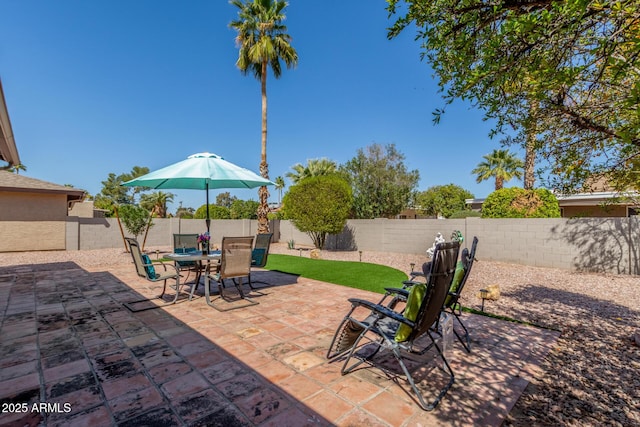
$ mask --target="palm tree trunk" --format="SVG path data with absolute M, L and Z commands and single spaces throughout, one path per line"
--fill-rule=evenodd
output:
M 263 178 L 269 179 L 267 157 L 267 94 L 266 90 L 267 70 L 267 62 L 263 60 L 262 65 L 261 83 L 262 105 L 262 129 L 261 154 L 260 173 Z M 268 215 L 269 211 L 268 202 L 269 193 L 266 186 L 259 187 L 259 205 L 257 214 L 258 216 L 258 234 L 269 233 Z
M 499 190 L 503 188 L 504 183 L 504 179 L 501 177 L 496 176 L 495 181 L 495 190 Z

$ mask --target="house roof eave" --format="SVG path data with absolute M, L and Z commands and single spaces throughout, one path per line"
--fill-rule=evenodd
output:
M 0 79 L 0 159 L 7 163 L 9 167 L 20 164 L 20 160 L 15 141 L 6 103 L 2 86 L 2 82 Z

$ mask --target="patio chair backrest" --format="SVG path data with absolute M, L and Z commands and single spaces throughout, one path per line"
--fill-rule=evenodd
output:
M 222 279 L 228 278 L 245 277 L 249 276 L 251 268 L 251 258 L 254 236 L 247 237 L 223 237 L 222 241 L 220 275 Z
M 185 251 L 190 250 L 198 250 L 198 234 L 173 234 L 173 243 L 174 253 L 177 250 L 181 250 L 184 248 Z
M 476 251 L 478 243 L 478 238 L 474 237 L 470 252 L 466 248 L 462 251 L 461 260 L 464 270 L 464 274 L 459 284 L 455 290 L 455 297 L 448 300 L 447 306 L 449 307 L 456 304 L 470 274 L 475 258 Z
M 135 266 L 137 274 L 141 277 L 149 279 L 149 276 L 146 269 L 144 265 L 145 263 L 142 258 L 142 253 L 139 244 L 136 239 L 130 238 L 125 238 Z
M 198 239 L 198 234 L 173 234 L 173 240 L 174 244 L 173 249 L 174 253 L 183 253 L 197 251 L 199 246 Z M 196 266 L 197 263 L 194 261 L 176 261 L 177 266 L 181 268 L 188 268 Z
M 256 235 L 254 247 L 252 253 L 252 266 L 255 267 L 261 268 L 266 265 L 269 252 L 270 245 L 273 233 L 265 233 Z
M 430 265 L 430 271 L 423 272 L 428 278 L 426 295 L 423 300 L 416 319 L 416 325 L 413 329 L 409 337 L 409 341 L 413 341 L 429 330 L 438 318 L 446 297 L 454 275 L 460 247 L 460 243 L 456 241 L 437 244 L 434 252 L 433 259 Z

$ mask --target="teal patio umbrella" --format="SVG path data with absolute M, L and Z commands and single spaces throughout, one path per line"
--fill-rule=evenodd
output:
M 122 185 L 144 187 L 152 189 L 194 189 L 206 191 L 206 219 L 207 231 L 210 232 L 209 201 L 209 189 L 245 188 L 249 189 L 264 186 L 275 185 L 274 183 L 247 169 L 238 166 L 225 160 L 221 157 L 212 153 L 198 153 L 190 156 L 186 159 L 179 162 L 126 182 Z

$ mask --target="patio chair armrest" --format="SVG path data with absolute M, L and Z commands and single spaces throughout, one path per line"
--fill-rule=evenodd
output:
M 143 263 L 144 267 L 152 266 L 155 268 L 159 266 L 160 265 L 163 267 L 165 272 L 169 270 L 168 269 L 167 267 L 171 267 L 175 270 L 176 274 L 179 274 L 179 270 L 178 268 L 175 264 L 165 263 L 164 261 L 160 260 L 155 260 L 150 263 L 152 264 L 144 264 Z
M 424 284 L 426 282 L 416 281 L 410 279 L 402 282 L 403 288 L 403 289 L 407 289 L 411 287 L 416 284 L 420 283 Z
M 405 318 L 405 317 L 389 308 L 362 299 L 350 298 L 349 301 L 354 308 L 358 306 L 364 307 L 372 311 L 381 316 L 390 318 L 401 323 L 403 323 L 413 328 L 416 324 L 414 322 Z
M 398 288 L 385 288 L 385 293 L 382 298 L 378 301 L 377 305 L 383 305 L 388 307 L 393 308 L 398 301 L 406 302 L 408 291 Z M 388 303 L 385 302 L 389 299 Z
M 384 288 L 387 294 L 395 294 L 402 297 L 408 297 L 409 293 L 409 291 L 405 288 Z

